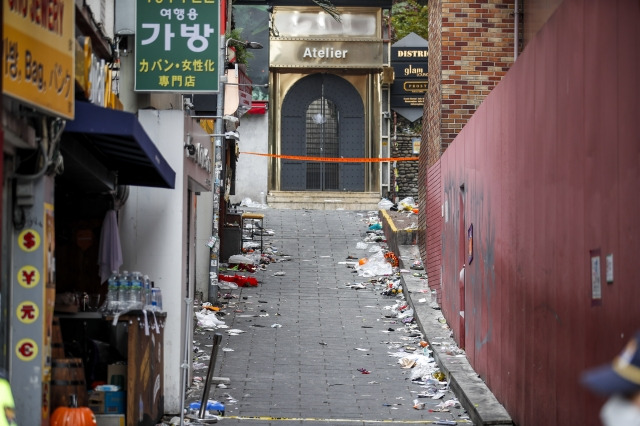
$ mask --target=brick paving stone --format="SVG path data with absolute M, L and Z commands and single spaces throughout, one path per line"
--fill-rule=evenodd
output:
M 208 397 L 226 403 L 226 417 L 221 422 L 234 425 L 346 425 L 403 424 L 432 423 L 438 420 L 453 420 L 464 423 L 462 408 L 455 408 L 448 412 L 434 412 L 413 409 L 413 401 L 422 388 L 410 380 L 411 371 L 400 368 L 397 358 L 389 355 L 397 350 L 394 345 L 417 343 L 407 339 L 411 333 L 397 319 L 385 317 L 390 312 L 384 309 L 400 300 L 402 296 L 383 296 L 380 288 L 368 284 L 365 290 L 347 288 L 346 283 L 366 283 L 370 279 L 356 276 L 353 269 L 343 264 L 349 256 L 366 257 L 370 254 L 355 247 L 365 237 L 368 226 L 366 222 L 367 212 L 287 210 L 266 209 L 259 211 L 265 215 L 264 224 L 274 234 L 264 236 L 265 246 L 277 248 L 278 253 L 290 256 L 291 260 L 268 264 L 265 271 L 256 271 L 259 286 L 221 291 L 236 296 L 223 305 L 223 319 L 229 328 L 244 330 L 242 334 L 230 336 L 226 329 L 215 330 L 223 336 L 213 375 L 231 379 L 226 388 L 212 387 Z M 194 340 L 207 353 L 213 332 L 195 329 Z M 434 408 L 440 402 L 455 398 L 454 392 L 448 391 L 442 400 L 419 400 Z M 190 389 L 186 403 L 202 398 L 201 391 Z M 357 369 L 366 369 L 370 374 L 363 374 Z M 285 276 L 274 276 L 282 270 Z M 204 376 L 207 370 L 196 372 Z

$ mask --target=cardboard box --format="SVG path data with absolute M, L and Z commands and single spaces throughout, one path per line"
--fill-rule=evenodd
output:
M 124 414 L 95 414 L 97 426 L 125 426 L 125 418 Z
M 121 391 L 126 391 L 127 381 L 127 364 L 110 364 L 107 368 L 107 384 L 111 384 L 121 386 Z
M 96 414 L 125 414 L 125 392 L 121 391 L 113 391 L 109 392 L 99 391 L 93 391 L 89 393 L 89 408 Z

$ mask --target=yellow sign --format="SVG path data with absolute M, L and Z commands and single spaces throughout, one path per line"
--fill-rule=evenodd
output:
M 3 0 L 3 40 L 4 46 L 2 66 L 3 93 L 45 111 L 70 119 L 74 118 L 74 94 L 75 16 L 75 5 L 73 0 L 40 1 L 34 0 Z
M 29 301 L 24 301 L 19 304 L 16 310 L 16 314 L 19 321 L 26 324 L 30 324 L 35 322 L 39 317 L 39 308 L 35 302 Z
M 21 249 L 26 252 L 33 252 L 37 250 L 40 246 L 41 238 L 39 233 L 33 229 L 25 229 L 19 234 L 18 239 L 18 244 Z
M 37 268 L 33 266 L 29 265 L 25 265 L 18 270 L 17 279 L 21 286 L 25 288 L 33 288 L 37 286 L 40 280 L 40 274 Z
M 17 342 L 15 350 L 18 358 L 23 361 L 31 361 L 37 356 L 38 352 L 38 347 L 36 342 L 33 339 L 25 338 Z

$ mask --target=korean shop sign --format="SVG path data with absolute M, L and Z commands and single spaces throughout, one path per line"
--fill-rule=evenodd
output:
M 219 53 L 219 12 L 220 6 L 218 0 L 136 0 L 136 41 L 135 58 L 136 62 L 135 91 L 178 92 L 193 93 L 219 91 L 218 57 Z
M 75 0 L 37 1 L 23 1 L 3 0 L 2 27 L 3 46 L 2 63 L 2 92 L 33 107 L 64 118 L 74 119 L 75 47 Z

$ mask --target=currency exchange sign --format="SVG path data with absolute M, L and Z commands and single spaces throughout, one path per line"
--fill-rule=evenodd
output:
M 136 62 L 135 91 L 158 92 L 183 92 L 187 93 L 208 92 L 215 92 L 219 90 L 218 56 L 219 52 L 219 22 L 220 6 L 218 0 L 186 0 L 182 1 L 164 0 L 136 0 L 136 41 L 135 58 Z

